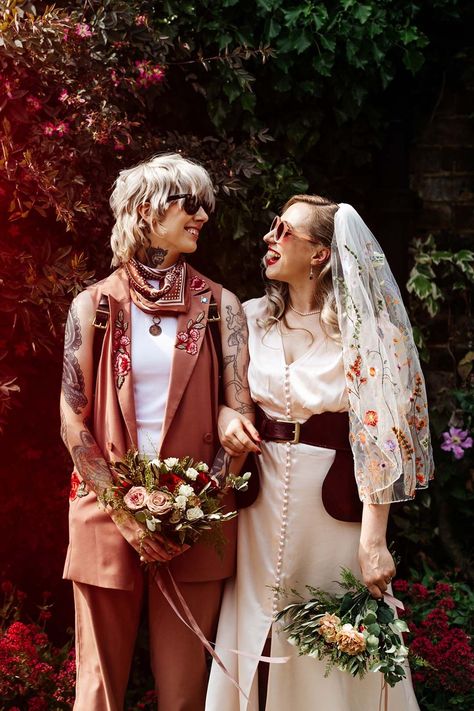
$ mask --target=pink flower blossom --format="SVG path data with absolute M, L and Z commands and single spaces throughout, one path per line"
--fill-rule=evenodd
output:
M 187 343 L 189 339 L 189 334 L 183 331 L 177 333 L 177 341 L 180 343 Z
M 461 428 L 450 427 L 448 431 L 442 433 L 444 440 L 440 448 L 447 452 L 453 452 L 455 459 L 460 460 L 465 455 L 465 450 L 471 448 L 473 445 L 473 439 L 469 434 L 468 430 L 461 430 Z
M 68 91 L 64 88 L 63 88 L 60 93 L 58 98 L 62 103 L 66 102 L 69 96 L 69 95 Z
M 41 102 L 37 97 L 33 96 L 28 96 L 26 100 L 27 104 L 27 110 L 31 113 L 33 113 L 38 111 L 42 108 L 42 104 Z
M 194 341 L 198 341 L 199 339 L 199 331 L 196 329 L 192 328 L 189 332 L 189 337 Z
M 119 376 L 123 376 L 127 375 L 131 368 L 131 361 L 130 356 L 126 353 L 118 352 L 116 356 L 114 367 L 115 373 Z
M 195 341 L 189 341 L 186 346 L 186 352 L 192 355 L 196 355 L 198 351 L 198 347 Z
M 61 121 L 56 125 L 55 129 L 58 134 L 58 135 L 62 136 L 68 133 L 69 131 L 69 126 L 67 122 L 65 121 Z
M 124 496 L 123 500 L 126 506 L 131 510 L 138 510 L 144 507 L 147 497 L 147 493 L 145 488 L 140 486 L 135 486 L 130 488 L 128 492 Z
M 139 26 L 148 25 L 148 18 L 147 16 L 143 14 L 144 15 L 137 15 L 135 18 L 135 22 L 136 26 Z
M 154 491 L 149 494 L 146 503 L 147 507 L 151 513 L 159 515 L 163 515 L 169 512 L 173 507 L 172 499 L 169 495 L 164 492 L 160 491 Z
M 146 88 L 159 83 L 163 80 L 164 76 L 163 68 L 159 65 L 154 65 L 148 60 L 136 60 L 135 65 L 138 73 L 138 77 L 136 81 L 137 85 Z
M 77 23 L 75 27 L 75 33 L 78 37 L 83 38 L 87 38 L 92 36 L 92 32 L 90 26 L 86 23 Z
M 43 124 L 43 131 L 44 135 L 48 136 L 52 136 L 55 132 L 55 127 L 53 123 L 49 122 L 45 123 L 47 124 Z

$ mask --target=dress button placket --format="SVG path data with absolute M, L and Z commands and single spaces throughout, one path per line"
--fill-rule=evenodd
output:
M 272 610 L 274 616 L 278 610 L 278 591 L 281 581 L 281 576 L 288 521 L 289 481 L 290 483 L 291 457 L 291 442 L 285 443 L 286 451 L 285 472 L 283 482 L 283 491 L 281 517 L 280 533 L 274 584 L 275 590 L 273 598 Z M 285 412 L 287 419 L 291 418 L 290 379 L 290 373 L 289 366 L 285 365 L 284 389 L 285 399 Z

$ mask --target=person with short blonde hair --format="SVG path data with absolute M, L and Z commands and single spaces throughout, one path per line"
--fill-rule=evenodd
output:
M 206 653 L 199 640 L 181 621 L 142 563 L 167 564 L 190 611 L 209 640 L 214 636 L 224 580 L 234 572 L 236 527 L 234 520 L 224 524 L 226 540 L 222 556 L 199 542 L 189 550 L 157 534 L 145 537 L 145 527 L 129 514 L 106 510 L 97 503 L 112 481 L 109 465 L 133 448 L 150 457 L 189 457 L 212 464 L 219 446 L 217 422 L 220 401 L 243 414 L 253 412 L 247 380 L 247 330 L 242 308 L 236 296 L 191 267 L 185 257 L 195 251 L 215 202 L 211 178 L 202 166 L 178 154 L 159 155 L 119 173 L 110 201 L 115 218 L 111 241 L 115 272 L 78 295 L 71 304 L 66 327 L 61 402 L 61 434 L 74 462 L 69 511 L 70 540 L 63 577 L 73 581 L 76 616 L 76 658 L 77 662 L 76 711 L 118 711 L 122 710 L 144 591 L 147 586 L 151 663 L 160 711 L 198 711 L 204 708 L 207 679 Z M 94 360 L 94 341 L 104 334 L 99 361 Z M 228 494 L 222 505 L 235 508 L 234 494 Z

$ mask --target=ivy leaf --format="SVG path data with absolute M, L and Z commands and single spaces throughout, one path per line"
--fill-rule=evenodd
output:
M 372 7 L 367 5 L 356 5 L 356 6 L 353 12 L 354 17 L 359 20 L 360 24 L 365 24 L 371 15 L 372 13 Z

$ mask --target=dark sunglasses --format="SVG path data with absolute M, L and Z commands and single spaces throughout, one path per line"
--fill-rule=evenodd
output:
M 317 244 L 317 240 L 305 235 L 300 236 L 296 234 L 294 230 L 286 221 L 282 220 L 279 216 L 275 216 L 273 220 L 270 228 L 270 232 L 274 232 L 274 241 L 279 242 L 284 236 L 288 235 L 292 237 Z
M 201 206 L 208 215 L 212 213 L 212 207 L 207 201 L 200 198 L 190 193 L 183 194 L 177 194 L 168 196 L 167 201 L 168 202 L 180 199 L 183 199 L 183 203 L 182 206 L 185 212 L 190 215 L 195 215 L 199 210 Z

